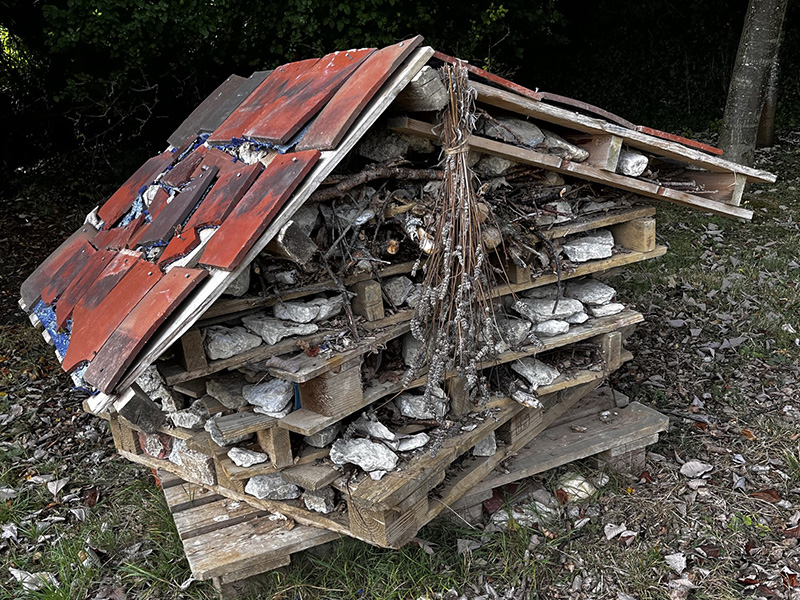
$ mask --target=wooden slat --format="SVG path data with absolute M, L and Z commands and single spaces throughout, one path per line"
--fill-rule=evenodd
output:
M 211 134 L 208 140 L 209 144 L 228 144 L 235 138 L 241 138 L 249 125 L 283 93 L 285 89 L 294 85 L 294 81 L 320 60 L 315 58 L 282 65 L 271 72 L 264 80 Z
M 101 206 L 98 210 L 98 216 L 104 221 L 106 228 L 112 227 L 129 209 L 143 187 L 152 183 L 158 175 L 166 169 L 176 157 L 171 152 L 167 151 L 149 159 Z
M 124 275 L 105 297 L 98 297 L 95 285 L 76 306 L 73 312 L 73 323 L 69 346 L 62 362 L 62 368 L 69 373 L 85 360 L 91 360 L 135 306 L 161 278 L 161 273 L 155 265 L 139 258 L 127 257 L 132 264 Z
M 20 305 L 23 310 L 30 312 L 41 297 L 42 290 L 47 286 L 54 274 L 82 248 L 84 243 L 92 239 L 98 231 L 89 224 L 85 224 L 68 238 L 40 264 L 32 274 L 28 276 L 21 286 L 20 290 L 21 300 Z
M 185 509 L 181 511 L 173 511 L 172 515 L 181 540 L 185 540 L 217 530 L 225 531 L 232 526 L 268 515 L 264 511 L 260 511 L 243 502 L 224 498 L 204 505 Z
M 335 148 L 362 110 L 394 71 L 423 40 L 422 36 L 415 37 L 381 49 L 370 55 L 345 82 L 316 117 L 295 149 L 302 151 L 307 149 L 330 150 Z
M 105 230 L 101 231 L 93 238 L 92 243 L 98 250 L 119 250 L 128 247 L 131 239 L 145 223 L 145 215 L 141 214 L 125 226 L 115 227 L 109 230 Z M 160 188 L 160 192 L 166 193 Z
M 244 257 L 268 227 L 274 217 L 316 163 L 320 155 L 318 151 L 307 151 L 281 155 L 274 158 L 259 178 L 248 190 L 234 208 L 203 250 L 200 263 L 208 267 L 216 267 L 228 271 L 236 269 L 242 262 Z
M 542 96 L 539 92 L 532 90 L 470 64 L 457 58 L 445 54 L 438 51 L 434 53 L 434 58 L 449 64 L 453 64 L 460 63 L 465 65 L 470 74 L 485 80 L 514 92 L 532 100 L 541 100 Z
M 274 465 L 268 462 L 262 463 L 248 467 L 240 467 L 236 465 L 226 456 L 221 456 L 217 458 L 219 463 L 229 479 L 238 481 L 245 480 L 257 475 L 266 475 L 274 473 L 279 471 Z M 301 452 L 299 456 L 293 461 L 293 466 L 301 466 L 311 464 L 321 459 L 328 457 L 330 449 L 326 448 L 319 449 L 310 447 L 306 447 Z
M 155 284 L 127 315 L 91 360 L 90 364 L 84 375 L 84 379 L 98 389 L 106 393 L 112 391 L 126 369 L 156 330 L 172 312 L 207 275 L 207 271 L 200 269 L 175 268 L 158 280 Z
M 195 170 L 203 160 L 208 150 L 205 146 L 200 145 L 183 158 L 168 171 L 161 179 L 161 183 L 171 187 L 178 187 L 182 186 L 188 182 Z
M 753 212 L 747 209 L 662 187 L 657 184 L 601 170 L 591 166 L 562 159 L 556 155 L 546 154 L 473 135 L 468 138 L 469 147 L 478 152 L 505 158 L 511 161 L 543 168 L 560 173 L 571 175 L 593 182 L 607 185 L 655 199 L 666 199 L 675 203 L 725 216 L 732 216 L 744 219 L 752 219 Z M 392 120 L 391 128 L 396 131 L 410 134 L 436 141 L 438 137 L 430 123 L 400 117 Z
M 723 156 L 723 150 L 698 141 L 694 140 L 659 130 L 644 126 L 636 126 L 636 130 L 643 133 L 675 142 L 696 148 L 705 152 L 719 156 Z
M 214 420 L 224 439 L 231 439 L 275 426 L 277 419 L 266 415 L 249 411 L 218 417 Z
M 331 53 L 322 58 L 303 74 L 283 90 L 282 94 L 272 103 L 266 106 L 258 118 L 251 122 L 244 135 L 249 138 L 268 143 L 285 144 L 329 101 L 344 82 L 368 56 L 374 52 L 374 48 L 359 49 Z
M 60 296 L 70 283 L 79 276 L 81 272 L 91 260 L 96 251 L 94 247 L 87 241 L 84 240 L 76 247 L 71 255 L 52 276 L 44 287 L 41 292 L 41 300 L 47 304 L 52 304 L 58 296 Z
M 316 491 L 328 486 L 342 474 L 330 465 L 312 464 L 289 467 L 281 471 L 281 476 L 286 482 L 295 484 L 307 490 Z
M 611 134 L 621 137 L 629 146 L 670 158 L 696 165 L 710 171 L 721 172 L 742 173 L 751 181 L 770 183 L 777 179 L 774 174 L 735 163 L 659 137 L 655 137 L 644 133 L 543 103 L 532 101 L 524 97 L 477 82 L 472 82 L 478 93 L 478 101 L 487 104 L 536 118 L 543 121 L 587 133 Z

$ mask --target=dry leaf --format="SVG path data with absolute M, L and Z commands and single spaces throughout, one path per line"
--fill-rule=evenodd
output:
M 611 523 L 607 523 L 604 528 L 604 533 L 607 540 L 610 540 L 628 529 L 625 524 L 618 525 Z
M 759 499 L 772 503 L 778 503 L 781 499 L 780 493 L 774 489 L 767 489 L 765 490 L 759 491 L 751 493 L 750 496 Z
M 664 559 L 668 566 L 674 570 L 680 576 L 686 568 L 687 564 L 686 557 L 683 552 L 673 553 L 675 554 L 666 555 Z
M 682 465 L 680 469 L 681 474 L 691 478 L 697 478 L 709 472 L 713 469 L 713 465 L 697 460 L 690 460 Z
M 742 429 L 741 432 L 744 437 L 751 441 L 754 441 L 758 439 L 750 430 L 746 429 Z

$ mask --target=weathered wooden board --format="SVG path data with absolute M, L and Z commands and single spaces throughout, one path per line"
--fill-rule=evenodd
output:
M 113 389 L 127 368 L 158 327 L 169 315 L 207 275 L 207 271 L 200 269 L 175 268 L 159 279 L 124 319 L 93 358 L 84 375 L 85 380 L 103 392 L 108 393 Z
M 166 205 L 152 221 L 141 228 L 137 234 L 131 241 L 131 245 L 146 246 L 159 242 L 167 242 L 202 198 L 204 193 L 212 183 L 218 171 L 217 167 L 213 166 L 200 174 L 175 196 L 170 203 Z
M 145 215 L 141 214 L 125 226 L 120 226 L 107 230 L 102 230 L 93 238 L 92 243 L 98 250 L 119 250 L 128 247 L 131 239 L 145 223 Z M 160 190 L 165 196 L 166 192 Z
M 196 169 L 204 159 L 208 149 L 204 145 L 200 145 L 183 158 L 168 171 L 163 176 L 160 183 L 172 187 L 180 187 L 187 183 Z
M 330 150 L 336 147 L 366 105 L 394 71 L 423 40 L 422 36 L 415 37 L 381 49 L 376 51 L 367 58 L 347 80 L 324 107 L 314 120 L 295 149 L 302 151 L 309 149 Z
M 688 146 L 719 156 L 723 156 L 723 150 L 695 140 L 690 139 L 680 136 L 659 130 L 644 126 L 636 126 L 636 130 L 643 133 L 675 142 Z
M 271 71 L 254 72 L 249 78 L 232 75 L 221 84 L 194 110 L 168 138 L 168 143 L 176 147 L 204 132 L 210 132 L 216 129 L 263 81 Z
M 97 230 L 89 224 L 85 224 L 63 242 L 56 250 L 52 252 L 22 284 L 20 290 L 22 310 L 30 311 L 39 300 L 43 289 L 47 286 L 53 276 L 79 249 L 83 248 L 84 242 L 89 241 L 96 235 Z
M 269 108 L 276 99 L 281 96 L 286 89 L 292 87 L 296 79 L 301 76 L 317 63 L 319 59 L 314 58 L 282 65 L 271 72 L 257 88 L 227 117 L 223 123 L 212 132 L 208 140 L 209 144 L 228 144 L 235 138 L 241 138 L 251 122 L 257 119 L 265 109 Z
M 103 271 L 117 256 L 115 252 L 103 250 L 99 250 L 94 252 L 90 260 L 76 277 L 70 283 L 61 295 L 56 306 L 56 323 L 59 329 L 63 329 L 66 325 L 76 304 L 82 299 L 84 295 L 92 286 Z
M 87 241 L 83 240 L 74 250 L 71 255 L 52 276 L 44 287 L 41 292 L 41 300 L 47 304 L 52 304 L 56 298 L 60 296 L 72 281 L 76 278 L 91 259 L 96 252 L 95 248 Z
M 283 91 L 279 99 L 265 109 L 248 127 L 245 136 L 262 142 L 284 144 L 293 136 L 329 101 L 344 82 L 367 57 L 374 52 L 374 48 L 368 48 L 330 53 L 321 59 Z
M 98 216 L 104 221 L 106 228 L 113 226 L 130 208 L 142 188 L 148 185 L 173 162 L 176 157 L 173 153 L 166 151 L 149 159 L 98 209 Z
M 261 175 L 231 211 L 226 219 L 204 249 L 200 261 L 203 265 L 228 270 L 236 269 L 255 242 L 267 228 L 272 220 L 320 157 L 319 151 L 306 151 L 280 155 L 273 159 Z
M 163 188 L 159 186 L 147 210 L 147 214 L 150 216 L 151 220 L 155 218 L 167 204 L 170 198 L 170 194 Z
M 91 360 L 97 352 L 136 305 L 161 278 L 161 273 L 156 266 L 140 258 L 128 256 L 122 258 L 123 264 L 126 259 L 130 264 L 125 273 L 107 294 L 101 296 L 97 285 L 93 286 L 73 310 L 73 323 L 69 346 L 61 366 L 65 371 L 70 372 L 85 360 Z M 101 274 L 101 278 L 105 276 L 110 267 Z
M 260 511 L 243 502 L 223 498 L 217 501 L 179 511 L 173 511 L 172 514 L 180 539 L 185 540 L 216 530 L 225 528 L 268 515 L 265 511 Z
M 470 74 L 490 82 L 494 84 L 533 100 L 541 100 L 542 95 L 536 91 L 532 90 L 470 64 L 457 58 L 445 54 L 437 51 L 433 56 L 437 59 L 449 64 L 461 63 L 465 64 Z

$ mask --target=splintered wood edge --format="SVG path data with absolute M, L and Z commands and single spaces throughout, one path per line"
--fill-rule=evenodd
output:
M 317 164 L 269 226 L 265 232 L 250 250 L 235 270 L 229 272 L 210 268 L 210 275 L 202 286 L 194 292 L 192 299 L 182 305 L 163 327 L 157 338 L 148 343 L 145 351 L 114 390 L 123 390 L 129 387 L 141 373 L 200 318 L 205 311 L 225 290 L 228 284 L 238 276 L 266 246 L 269 242 L 355 145 L 432 55 L 434 51 L 431 47 L 425 46 L 417 49 L 383 86 L 383 92 L 378 94 L 368 105 L 353 125 L 336 150 L 323 152 Z

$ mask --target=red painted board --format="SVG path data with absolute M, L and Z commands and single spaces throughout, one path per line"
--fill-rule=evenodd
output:
M 201 264 L 226 270 L 233 270 L 238 266 L 252 246 L 266 229 L 273 218 L 318 160 L 320 155 L 319 151 L 312 150 L 302 152 L 279 155 L 272 160 L 261 175 L 227 217 L 224 222 L 205 247 L 200 260 Z
M 147 293 L 124 319 L 97 353 L 84 374 L 84 379 L 102 392 L 110 393 L 123 377 L 124 373 L 156 330 L 190 293 L 209 273 L 203 269 L 190 269 L 176 267 L 162 277 Z
M 689 139 L 684 137 L 644 126 L 636 126 L 636 130 L 640 132 L 671 141 L 672 141 L 710 153 L 719 156 L 723 155 L 723 150 L 698 141 Z
M 465 63 L 468 72 L 487 81 L 528 98 L 538 101 L 542 99 L 542 95 L 536 91 L 526 88 L 506 79 L 474 66 L 464 61 L 460 61 Z M 433 56 L 437 59 L 449 64 L 454 64 L 460 60 L 456 58 L 437 51 Z
M 304 74 L 296 79 L 293 85 L 287 87 L 279 98 L 258 115 L 245 132 L 245 136 L 259 141 L 280 144 L 285 144 L 330 100 L 339 88 L 364 60 L 374 52 L 375 48 L 366 48 L 332 53 L 322 58 Z
M 238 162 L 239 168 L 219 177 L 216 183 L 190 218 L 180 235 L 173 236 L 167 247 L 159 258 L 158 264 L 162 268 L 186 255 L 199 245 L 200 239 L 196 228 L 212 225 L 217 226 L 221 224 L 263 170 L 263 166 L 260 162 L 249 166 Z
M 248 98 L 211 134 L 208 140 L 208 144 L 221 144 L 230 143 L 233 138 L 241 138 L 253 120 L 259 116 L 264 110 L 269 109 L 275 100 L 283 94 L 285 88 L 293 86 L 296 79 L 305 73 L 320 60 L 315 58 L 286 64 L 276 68 Z
M 423 40 L 422 35 L 412 38 L 384 48 L 371 54 L 344 83 L 320 112 L 296 147 L 298 151 L 310 149 L 330 150 L 336 147 L 363 109 L 389 77 L 407 57 Z
M 142 214 L 125 226 L 100 231 L 91 242 L 96 248 L 106 250 L 118 250 L 127 247 L 128 242 L 137 232 L 145 222 L 145 216 Z
M 104 222 L 106 228 L 110 228 L 127 212 L 138 195 L 139 191 L 143 186 L 151 184 L 159 174 L 163 172 L 172 162 L 177 157 L 168 150 L 161 154 L 151 158 L 142 165 L 98 210 L 98 215 Z
M 50 254 L 22 284 L 20 290 L 21 299 L 26 310 L 31 311 L 40 298 L 42 290 L 49 282 L 52 277 L 61 267 L 82 246 L 83 242 L 91 240 L 96 235 L 97 230 L 89 224 L 85 224 L 63 242 L 55 251 Z
M 69 346 L 62 362 L 62 368 L 67 372 L 71 372 L 84 361 L 91 360 L 113 333 L 123 320 L 158 281 L 162 275 L 159 269 L 151 263 L 138 257 L 127 257 L 132 263 L 129 269 L 103 298 L 94 295 L 95 285 L 74 308 L 72 318 L 73 320 Z
M 162 177 L 161 183 L 171 187 L 179 187 L 187 183 L 195 170 L 204 158 L 207 151 L 205 146 L 200 145 L 188 154 Z
M 151 222 L 143 226 L 130 242 L 130 247 L 145 246 L 158 242 L 165 242 L 171 239 L 178 226 L 182 224 L 201 199 L 206 190 L 212 183 L 217 173 L 217 168 L 212 166 L 194 179 L 174 197 L 170 203 L 165 206 Z
M 59 329 L 64 329 L 68 320 L 71 316 L 75 306 L 85 295 L 108 265 L 118 256 L 115 252 L 103 250 L 97 250 L 78 276 L 70 283 L 61 295 L 55 308 L 56 316 L 56 323 Z
M 241 167 L 243 163 L 237 160 L 231 155 L 216 148 L 209 148 L 203 161 L 195 170 L 192 177 L 196 176 L 201 172 L 211 166 L 216 166 L 220 177 L 230 171 Z
M 51 304 L 55 301 L 89 261 L 96 250 L 89 242 L 84 240 L 80 245 L 52 276 L 44 287 L 41 292 L 41 300 L 47 304 Z
M 546 92 L 539 92 L 544 102 L 563 105 L 572 108 L 577 109 L 592 116 L 596 116 L 629 129 L 635 129 L 636 127 L 633 123 L 606 110 L 582 101 L 559 95 Z
M 159 187 L 154 196 L 147 210 L 148 213 L 153 220 L 158 214 L 167 204 L 170 194 L 163 188 Z

